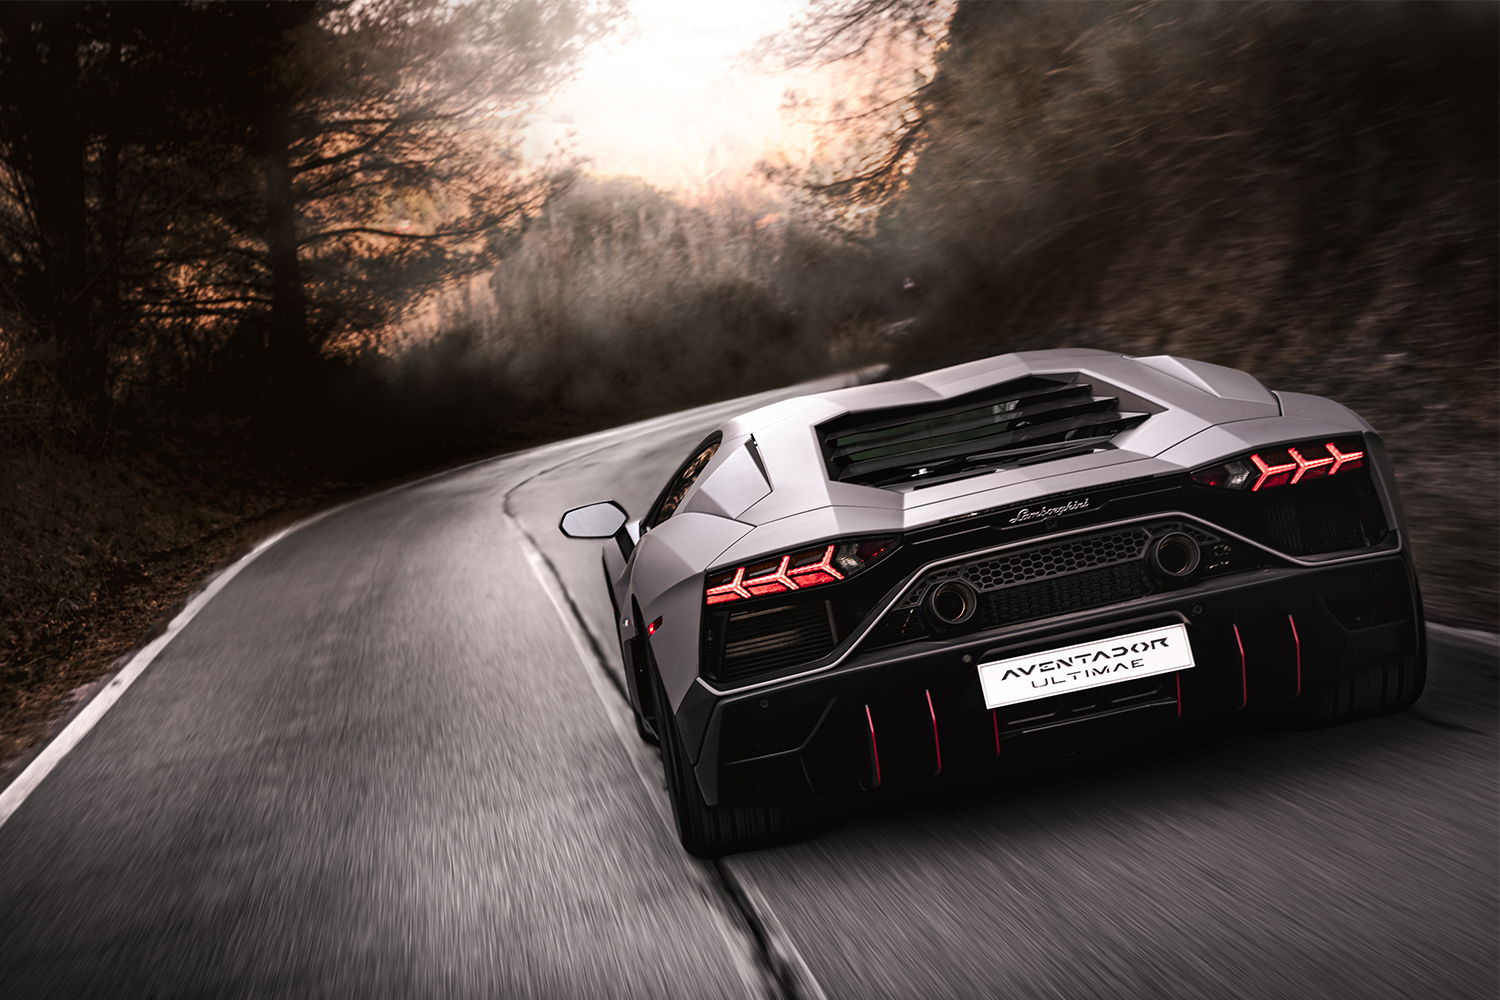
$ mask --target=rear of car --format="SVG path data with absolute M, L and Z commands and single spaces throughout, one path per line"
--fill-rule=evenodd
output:
M 1328 444 L 1348 459 L 1334 475 L 1259 490 L 1226 488 L 1215 469 L 1090 490 L 1087 509 L 1068 509 L 1081 498 L 1064 495 L 906 533 L 865 574 L 803 594 L 768 594 L 704 608 L 702 676 L 722 693 L 705 727 L 697 774 L 723 801 L 850 793 L 961 772 L 991 770 L 1032 752 L 1069 750 L 1134 729 L 1164 727 L 1248 710 L 1287 721 L 1326 722 L 1406 706 L 1420 694 L 1424 636 L 1412 567 L 1375 473 L 1378 439 L 1346 438 L 1254 452 L 1233 461 L 1278 467 L 1293 449 L 1307 462 L 1324 461 Z
M 662 587 L 606 548 L 606 569 L 648 628 L 621 631 L 635 699 L 661 741 L 686 845 L 713 855 L 777 830 L 797 803 L 872 797 L 1013 773 L 1037 758 L 1240 714 L 1313 726 L 1403 708 L 1418 698 L 1426 673 L 1421 607 L 1390 464 L 1378 435 L 1348 410 L 1316 397 L 1272 394 L 1241 373 L 1171 358 L 1131 359 L 1094 352 L 1040 352 L 942 372 L 915 389 L 851 390 L 728 425 L 672 507 L 689 520 L 661 538 L 684 566 L 699 552 L 703 570 Z M 713 484 L 735 455 L 744 455 L 744 468 Z M 725 486 L 736 473 L 755 486 L 748 494 Z M 679 630 L 670 643 L 652 633 L 670 620 Z

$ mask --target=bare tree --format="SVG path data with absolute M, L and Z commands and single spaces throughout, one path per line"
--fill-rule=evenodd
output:
M 0 7 L 0 280 L 5 338 L 27 333 L 33 357 L 57 359 L 51 367 L 68 399 L 107 399 L 115 374 L 163 356 L 208 349 L 231 335 L 260 345 L 260 372 L 294 393 L 330 342 L 386 323 L 416 296 L 487 267 L 505 244 L 504 237 L 559 188 L 564 171 L 527 169 L 516 152 L 520 126 L 534 102 L 569 74 L 585 46 L 611 28 L 622 12 L 613 0 L 379 0 L 358 4 L 296 0 L 289 2 L 11 4 Z
M 778 54 L 788 66 L 824 65 L 858 57 L 894 38 L 918 45 L 927 40 L 940 40 L 942 28 L 937 14 L 946 4 L 941 0 L 811 0 L 806 11 L 791 32 L 763 43 L 767 51 Z
M 559 188 L 557 172 L 527 170 L 517 153 L 518 128 L 534 101 L 560 82 L 586 44 L 609 27 L 615 9 L 586 9 L 579 3 L 506 0 L 455 5 L 435 0 L 386 0 L 347 9 L 337 9 L 295 31 L 278 79 L 295 81 L 269 108 L 260 136 L 267 172 L 267 248 L 273 289 L 301 284 L 312 323 L 298 322 L 289 296 L 272 322 L 288 340 L 302 338 L 301 350 L 318 351 L 335 337 L 379 324 L 405 303 L 438 285 L 476 273 L 493 263 L 507 230 L 516 228 Z
M 0 156 L 10 168 L 6 177 L 9 201 L 0 230 L 0 250 L 9 266 L 2 280 L 11 313 L 33 322 L 62 361 L 56 374 L 67 385 L 86 397 L 99 394 L 103 387 L 104 359 L 87 307 L 88 269 L 84 163 L 89 136 L 82 107 L 86 99 L 79 71 L 80 49 L 92 12 L 63 4 L 44 10 L 34 3 L 0 6 Z
M 878 81 L 861 105 L 851 109 L 842 102 L 821 121 L 825 127 L 857 132 L 856 153 L 830 177 L 804 177 L 801 186 L 826 206 L 828 216 L 848 218 L 851 209 L 885 204 L 899 192 L 926 135 L 922 96 L 932 78 L 912 69 L 912 63 L 931 62 L 943 42 L 953 0 L 813 0 L 790 32 L 763 40 L 757 52 L 762 59 L 791 68 L 857 64 L 874 67 Z

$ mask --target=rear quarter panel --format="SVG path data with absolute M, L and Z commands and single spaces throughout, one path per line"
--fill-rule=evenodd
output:
M 751 529 L 751 525 L 705 513 L 681 512 L 647 532 L 641 539 L 634 556 L 631 590 L 641 609 L 640 629 L 661 617 L 662 625 L 647 638 L 660 673 L 662 683 L 674 711 L 698 674 L 703 572 L 718 556 Z

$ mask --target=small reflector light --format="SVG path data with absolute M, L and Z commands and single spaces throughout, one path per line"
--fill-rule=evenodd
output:
M 647 626 L 648 636 L 654 634 L 662 624 L 663 618 L 660 616 Z

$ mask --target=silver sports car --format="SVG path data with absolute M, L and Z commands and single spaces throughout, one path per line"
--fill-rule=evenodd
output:
M 911 377 L 786 400 L 733 418 L 697 445 L 638 522 L 612 501 L 569 510 L 559 526 L 570 537 L 604 538 L 604 568 L 641 735 L 659 742 L 681 838 L 689 852 L 712 857 L 776 834 L 805 803 L 889 794 L 1017 771 L 1031 754 L 1066 752 L 1242 712 L 1289 724 L 1320 725 L 1408 707 L 1425 684 L 1423 615 L 1392 469 L 1379 435 L 1346 407 L 1317 396 L 1272 392 L 1244 372 L 1176 357 L 1128 357 L 1095 350 L 1057 350 L 999 356 Z

